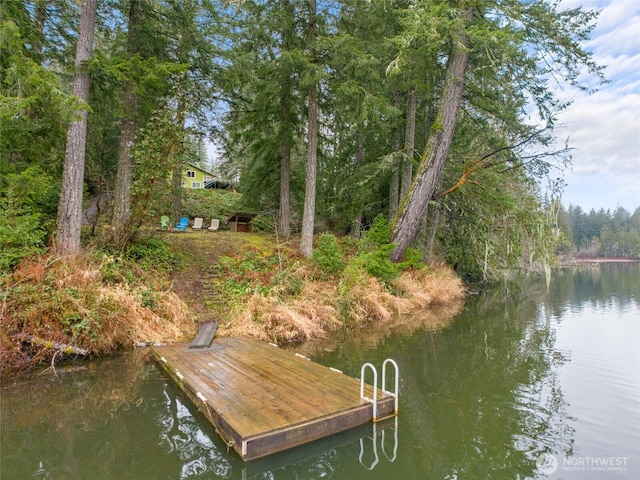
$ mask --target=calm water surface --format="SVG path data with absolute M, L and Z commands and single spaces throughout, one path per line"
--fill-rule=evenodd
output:
M 364 361 L 380 365 L 385 358 L 395 358 L 401 370 L 400 414 L 396 420 L 365 426 L 265 459 L 244 464 L 219 438 L 186 398 L 164 377 L 144 352 L 51 375 L 40 375 L 18 383 L 1 385 L 0 475 L 1 479 L 322 479 L 523 479 L 527 478 L 635 480 L 640 477 L 640 264 L 607 264 L 598 269 L 564 270 L 554 275 L 548 292 L 543 280 L 524 278 L 472 294 L 458 314 L 446 320 L 444 314 L 413 316 L 402 326 L 345 332 L 330 345 L 302 348 L 318 362 L 357 376 Z

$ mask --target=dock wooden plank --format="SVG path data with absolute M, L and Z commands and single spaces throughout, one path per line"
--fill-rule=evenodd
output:
M 188 344 L 152 346 L 153 355 L 168 374 L 189 397 L 197 408 L 206 416 L 226 442 L 245 460 L 262 457 L 366 423 L 372 419 L 372 404 L 360 398 L 360 381 L 266 343 L 247 337 L 214 339 L 208 347 L 190 348 Z M 378 417 L 394 414 L 394 398 L 378 389 Z M 365 396 L 373 397 L 373 387 L 366 385 Z
M 326 368 L 317 369 L 318 365 L 308 361 L 299 359 L 287 352 L 271 346 L 266 346 L 265 349 L 251 350 L 252 354 L 234 360 L 238 370 L 255 379 L 254 388 L 261 388 L 275 394 L 278 399 L 292 391 L 296 392 L 299 397 L 304 399 L 307 409 L 320 409 L 314 413 L 320 415 L 324 413 L 327 403 L 339 408 L 348 406 L 353 403 L 345 397 L 345 393 L 337 390 L 341 383 L 334 383 L 341 375 Z M 297 402 L 287 403 L 295 414 L 300 412 Z M 333 388 L 318 389 L 319 381 L 323 384 L 330 383 L 333 379 Z M 251 346 L 245 344 L 240 344 L 244 350 Z M 293 364 L 297 365 L 297 369 L 291 368 Z
M 242 431 L 242 425 L 248 423 L 259 432 L 273 427 L 270 423 L 265 422 L 265 417 L 255 417 L 255 405 L 243 398 L 242 389 L 248 384 L 246 379 L 238 378 L 234 371 L 229 371 L 224 362 L 216 361 L 216 367 L 211 367 L 207 361 L 214 354 L 206 355 L 185 355 L 184 346 L 178 346 L 179 348 L 168 349 L 162 346 L 162 352 L 166 357 L 171 368 L 185 377 L 183 383 L 190 385 L 196 395 L 199 391 L 206 397 L 208 406 L 215 408 L 220 414 L 224 414 L 232 428 Z M 198 404 L 201 400 L 193 403 Z
M 229 357 L 227 351 L 217 352 L 217 360 L 214 364 L 208 363 L 210 370 L 202 373 L 223 389 L 241 393 L 242 397 L 235 397 L 234 408 L 240 416 L 238 422 L 246 418 L 250 425 L 238 425 L 238 428 L 248 431 L 258 426 L 254 420 L 243 415 L 239 410 L 248 405 L 251 410 L 262 407 L 261 423 L 267 423 L 272 430 L 285 425 L 305 421 L 309 415 L 319 416 L 327 414 L 327 405 L 331 405 L 331 410 L 351 407 L 353 400 L 345 399 L 344 393 L 336 396 L 331 388 L 318 389 L 318 376 L 303 388 L 300 379 L 306 368 L 305 360 L 300 360 L 289 353 L 268 345 L 264 345 L 268 352 L 262 351 L 260 356 L 255 358 L 256 350 L 248 350 L 252 345 L 242 344 L 245 350 L 234 350 L 230 352 L 251 352 L 245 355 Z M 280 357 L 281 353 L 299 363 L 298 378 L 290 371 L 285 374 L 273 368 L 278 364 L 272 361 Z M 341 375 L 326 369 L 325 371 L 336 377 Z M 288 397 L 286 403 L 281 400 Z M 265 409 L 265 405 L 271 407 Z
M 213 339 L 217 330 L 218 323 L 214 321 L 210 321 L 212 322 L 207 322 L 202 325 L 199 330 L 198 333 L 194 339 L 190 344 L 190 348 L 204 348 L 210 346 Z

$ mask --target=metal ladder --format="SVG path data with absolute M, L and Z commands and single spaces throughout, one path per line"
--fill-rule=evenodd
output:
M 360 377 L 361 382 L 360 387 L 360 398 L 373 404 L 373 421 L 374 423 L 378 421 L 377 408 L 378 373 L 376 367 L 370 363 L 366 363 L 362 365 Z M 397 415 L 398 411 L 399 370 L 397 363 L 391 359 L 387 359 L 383 361 L 382 370 L 381 388 L 383 392 L 393 397 L 394 397 L 394 415 Z M 365 375 L 368 368 L 372 369 L 373 375 L 373 398 L 370 398 L 364 395 Z M 395 376 L 395 386 L 393 392 L 386 390 L 386 368 L 388 363 L 393 364 Z
M 367 465 L 364 460 L 365 454 L 365 450 L 364 437 L 360 439 L 360 448 L 359 461 L 364 468 L 371 471 L 379 463 L 378 446 L 377 423 L 373 423 L 373 429 L 372 436 L 370 438 L 372 443 L 373 455 L 374 457 L 372 462 Z M 398 418 L 396 414 L 394 419 L 393 436 L 393 448 L 391 454 L 386 450 L 385 443 L 385 428 L 381 432 L 381 448 L 384 455 L 389 462 L 393 463 L 397 457 L 398 443 Z

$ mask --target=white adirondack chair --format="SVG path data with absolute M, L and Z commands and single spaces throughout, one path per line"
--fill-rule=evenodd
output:
M 193 230 L 202 230 L 203 226 L 203 218 L 201 218 L 197 217 L 196 219 L 195 217 L 192 227 Z
M 208 230 L 213 231 L 217 230 L 219 227 L 219 219 L 213 219 L 211 220 L 211 224 L 208 228 Z

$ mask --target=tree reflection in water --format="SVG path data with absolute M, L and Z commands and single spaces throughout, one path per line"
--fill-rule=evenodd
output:
M 385 358 L 393 358 L 399 364 L 401 381 L 398 423 L 367 425 L 267 458 L 245 463 L 221 441 L 207 421 L 144 354 L 89 364 L 87 369 L 2 386 L 1 455 L 2 478 L 128 479 L 247 478 L 300 479 L 329 478 L 341 479 L 504 478 L 538 478 L 540 461 L 548 453 L 560 458 L 575 455 L 576 421 L 563 395 L 559 375 L 562 365 L 571 360 L 556 344 L 556 334 L 566 312 L 613 305 L 620 310 L 638 308 L 639 267 L 619 278 L 605 266 L 596 270 L 557 272 L 548 289 L 543 279 L 521 277 L 470 296 L 460 312 L 395 320 L 386 324 L 371 324 L 364 330 L 347 330 L 325 343 L 298 348 L 318 362 L 357 377 L 364 362 L 380 365 Z M 384 454 L 381 443 L 383 431 L 386 437 Z M 397 449 L 389 441 L 397 436 Z

